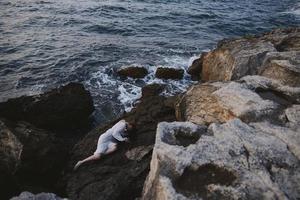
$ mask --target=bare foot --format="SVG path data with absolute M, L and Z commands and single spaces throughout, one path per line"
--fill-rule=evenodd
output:
M 78 161 L 74 167 L 73 171 L 74 169 L 74 171 L 78 169 L 79 167 L 83 162 L 82 161 Z

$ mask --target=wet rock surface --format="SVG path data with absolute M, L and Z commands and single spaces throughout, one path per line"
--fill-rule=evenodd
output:
M 117 74 L 122 77 L 141 78 L 143 78 L 148 74 L 148 70 L 145 68 L 141 66 L 137 66 L 133 65 L 131 66 L 124 66 L 117 70 Z
M 184 70 L 182 69 L 171 68 L 163 67 L 158 67 L 155 74 L 156 77 L 162 79 L 173 79 L 177 80 L 182 79 L 184 74 Z
M 89 117 L 92 113 L 94 109 L 92 98 L 89 92 L 84 88 L 82 84 L 76 83 L 72 83 L 50 91 L 40 95 L 30 96 L 23 96 L 18 98 L 7 100 L 9 101 L 0 103 L 0 117 L 13 121 L 19 121 L 21 120 L 29 122 L 38 127 L 51 130 L 58 130 L 86 128 L 90 125 L 90 119 Z

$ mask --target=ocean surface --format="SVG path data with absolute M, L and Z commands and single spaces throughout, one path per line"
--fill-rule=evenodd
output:
M 217 41 L 226 38 L 265 32 L 274 28 L 296 26 L 300 26 L 300 0 L 295 0 L 0 0 L 0 101 L 13 97 L 39 93 L 54 87 L 74 81 L 83 83 L 93 96 L 96 108 L 95 117 L 98 122 L 104 122 L 130 110 L 141 94 L 141 87 L 146 84 L 153 83 L 164 83 L 168 86 L 164 95 L 168 95 L 184 91 L 192 82 L 187 74 L 182 81 L 163 81 L 154 78 L 154 70 L 159 66 L 173 67 L 186 69 L 193 59 L 203 51 L 207 51 L 215 47 Z M 132 64 L 144 66 L 148 68 L 151 73 L 145 78 L 141 80 L 126 79 L 122 80 L 115 74 L 115 70 L 122 66 Z

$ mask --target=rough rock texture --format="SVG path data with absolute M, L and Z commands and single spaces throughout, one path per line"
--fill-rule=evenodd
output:
M 23 145 L 21 143 L 18 139 L 4 123 L 4 122 L 0 121 L 0 189 L 1 187 L 0 194 L 0 198 L 7 199 L 12 195 L 13 195 L 17 187 L 17 184 L 13 176 L 15 173 L 21 161 L 21 154 L 23 149 Z
M 163 67 L 158 67 L 155 74 L 156 77 L 162 79 L 182 79 L 184 74 L 184 70 L 183 69 L 179 69 Z
M 133 66 L 127 66 L 121 67 L 121 68 L 117 70 L 117 74 L 120 76 L 124 77 L 139 78 L 144 78 L 148 73 L 147 69 L 143 67 L 139 66 L 131 65 Z
M 199 80 L 201 77 L 202 67 L 204 58 L 207 54 L 207 52 L 205 52 L 201 54 L 201 56 L 193 61 L 191 67 L 190 65 L 187 71 L 187 73 L 191 75 L 193 81 L 194 80 Z
M 64 199 L 59 197 L 56 195 L 52 193 L 45 193 L 33 194 L 29 192 L 22 192 L 20 195 L 12 198 L 9 200 L 66 200 L 64 197 Z
M 2 199 L 6 199 L 14 195 L 23 190 L 29 190 L 34 192 L 38 192 L 50 190 L 56 190 L 56 183 L 60 177 L 60 173 L 66 164 L 67 155 L 71 145 L 71 139 L 63 139 L 55 137 L 54 134 L 44 130 L 36 128 L 29 124 L 24 122 L 16 122 L 18 123 L 0 121 L 1 126 L 0 129 L 0 151 L 1 163 L 0 168 L 1 172 L 0 179 L 1 190 L 0 197 Z
M 286 141 L 293 141 L 285 136 L 286 132 L 277 130 L 277 127 L 267 123 L 254 123 L 247 124 L 238 119 L 234 119 L 222 124 L 213 123 L 209 126 L 207 132 L 202 126 L 199 131 L 190 122 L 160 123 L 157 129 L 157 134 L 151 162 L 151 169 L 144 186 L 143 195 L 143 199 L 167 200 L 172 199 L 276 199 L 299 199 L 300 195 L 300 172 L 299 155 L 294 153 L 299 151 L 296 148 L 300 145 L 299 140 L 294 142 L 295 146 Z M 191 137 L 193 136 L 199 139 L 184 147 L 180 143 L 175 141 L 178 130 L 184 130 L 186 136 Z M 299 139 L 299 132 L 293 134 L 297 134 Z
M 246 75 L 257 75 L 261 74 L 274 79 L 282 79 L 287 78 L 292 79 L 290 85 L 292 86 L 299 85 L 299 79 L 296 78 L 299 76 L 299 56 L 297 55 L 297 63 L 293 62 L 293 58 L 289 54 L 298 54 L 300 43 L 300 29 L 280 29 L 269 33 L 259 37 L 243 38 L 231 40 L 224 40 L 219 43 L 217 48 L 206 55 L 203 60 L 202 75 L 202 80 L 206 81 L 237 80 Z M 285 53 L 285 59 L 281 58 Z M 272 55 L 270 59 L 270 54 Z
M 122 117 L 130 121 L 134 120 L 136 125 L 136 132 L 132 135 L 130 144 L 121 144 L 116 152 L 98 161 L 88 163 L 80 167 L 77 171 L 73 172 L 72 169 L 77 161 L 91 155 L 95 150 L 98 137 L 119 120 L 114 121 L 104 126 L 96 128 L 89 133 L 74 147 L 69 164 L 69 169 L 65 172 L 68 172 L 64 178 L 67 186 L 67 193 L 70 199 L 76 200 L 81 199 L 87 200 L 92 199 L 102 200 L 133 199 L 140 196 L 145 179 L 149 171 L 152 147 L 154 143 L 157 123 L 161 121 L 171 121 L 175 120 L 175 113 L 172 100 L 161 96 L 149 96 L 146 98 L 142 98 L 141 101 L 133 111 Z
M 11 99 L 6 102 L 0 103 L 0 117 L 8 119 L 12 121 L 18 121 L 23 120 L 29 122 L 35 126 L 51 130 L 62 129 L 75 129 L 88 127 L 90 121 L 89 117 L 94 109 L 92 98 L 89 92 L 85 90 L 82 84 L 76 83 L 70 83 L 70 84 L 40 95 L 30 96 L 25 96 L 14 99 Z
M 300 92 L 300 88 L 285 86 L 274 80 L 259 76 L 248 76 L 243 78 L 240 82 L 220 83 L 222 82 L 208 83 L 195 85 L 190 88 L 183 97 L 180 98 L 176 106 L 176 115 L 178 120 L 182 121 L 187 120 L 199 124 L 209 124 L 215 122 L 223 123 L 233 118 L 237 117 L 246 122 L 251 122 L 265 120 L 280 122 L 284 122 L 285 119 L 282 117 L 283 109 L 294 103 L 299 103 Z

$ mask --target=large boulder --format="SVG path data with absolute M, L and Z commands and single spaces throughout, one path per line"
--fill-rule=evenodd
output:
M 197 128 L 189 122 L 179 122 L 169 123 L 163 122 L 158 125 L 156 139 L 151 162 L 151 169 L 144 186 L 143 195 L 143 199 L 154 199 L 158 200 L 177 199 L 296 199 L 300 198 L 300 173 L 299 154 L 294 153 L 299 151 L 296 149 L 300 144 L 298 139 L 291 144 L 282 138 L 286 138 L 285 131 L 278 131 L 278 127 L 274 127 L 268 123 L 255 123 L 248 125 L 237 118 L 222 124 L 214 123 L 209 126 L 207 132 L 202 126 L 198 132 Z M 190 142 L 186 145 L 182 145 L 178 136 L 180 135 Z M 299 131 L 292 134 L 299 137 Z
M 178 120 L 183 121 L 187 120 L 198 124 L 223 123 L 237 117 L 246 122 L 253 122 L 263 120 L 267 120 L 279 123 L 285 121 L 284 113 L 284 109 L 294 103 L 299 103 L 300 92 L 300 88 L 285 86 L 274 80 L 259 76 L 249 76 L 244 78 L 239 82 L 224 83 L 220 82 L 193 85 L 182 97 L 178 99 L 176 106 L 176 115 Z
M 279 30 L 260 36 L 248 38 L 243 38 L 228 40 L 224 40 L 219 43 L 216 49 L 210 52 L 204 57 L 202 67 L 202 80 L 207 81 L 220 81 L 237 80 L 246 75 L 258 75 L 266 65 L 265 61 L 268 53 L 299 51 L 300 41 L 300 29 L 287 29 L 285 30 Z M 285 75 L 290 71 L 298 73 L 299 70 L 299 66 L 294 67 L 290 67 L 285 64 L 284 68 L 286 68 Z M 272 60 L 279 60 L 280 54 L 276 57 L 273 56 Z M 279 77 L 273 76 L 271 77 L 276 79 Z M 280 79 L 283 78 L 281 75 Z M 281 62 L 280 66 L 282 66 Z
M 148 70 L 145 68 L 141 66 L 131 65 L 129 66 L 124 66 L 117 70 L 117 74 L 122 77 L 141 78 L 143 78 L 148 74 Z
M 28 123 L 24 122 L 17 122 L 17 123 L 5 121 L 0 121 L 0 169 L 1 173 L 0 184 L 2 189 L 0 195 L 0 199 L 6 199 L 24 190 L 29 190 L 33 192 L 51 191 L 55 191 L 58 189 L 56 185 L 66 164 L 68 152 L 72 145 L 74 139 L 64 139 L 55 137 L 53 133 L 40 129 L 36 128 Z
M 85 89 L 83 85 L 78 83 L 72 83 L 50 91 L 40 95 L 30 96 L 23 96 L 18 98 L 7 100 L 9 101 L 0 103 L 0 117 L 8 119 L 12 121 L 18 121 L 23 120 L 29 122 L 35 126 L 51 130 L 57 130 L 72 129 L 85 128 L 89 126 L 90 120 L 89 116 L 91 115 L 94 109 L 92 98 L 89 92 Z
M 101 200 L 107 199 L 108 200 L 126 199 L 130 200 L 140 196 L 142 191 L 143 184 L 149 171 L 152 148 L 155 140 L 156 128 L 157 124 L 161 121 L 171 121 L 175 120 L 175 114 L 173 105 L 168 98 L 160 96 L 146 95 L 141 99 L 139 104 L 129 113 L 122 117 L 129 121 L 134 121 L 136 126 L 136 131 L 131 137 L 131 144 L 120 144 L 117 151 L 110 155 L 105 156 L 101 160 L 84 164 L 74 172 L 72 170 L 76 162 L 92 154 L 95 150 L 99 136 L 119 120 L 116 120 L 104 126 L 97 127 L 89 133 L 80 141 L 76 144 L 72 152 L 66 175 L 63 177 L 66 183 L 67 193 L 70 199 L 77 200 L 90 200 L 94 199 Z
M 300 85 L 300 51 L 290 51 L 286 52 L 270 52 L 265 55 L 265 58 L 260 69 L 258 73 L 259 74 L 266 77 L 278 80 L 280 82 L 285 85 L 288 85 L 294 87 L 299 87 Z
M 158 67 L 156 70 L 155 76 L 158 78 L 163 79 L 173 79 L 175 80 L 182 79 L 184 74 L 184 70 L 182 69 L 171 68 L 165 67 Z

